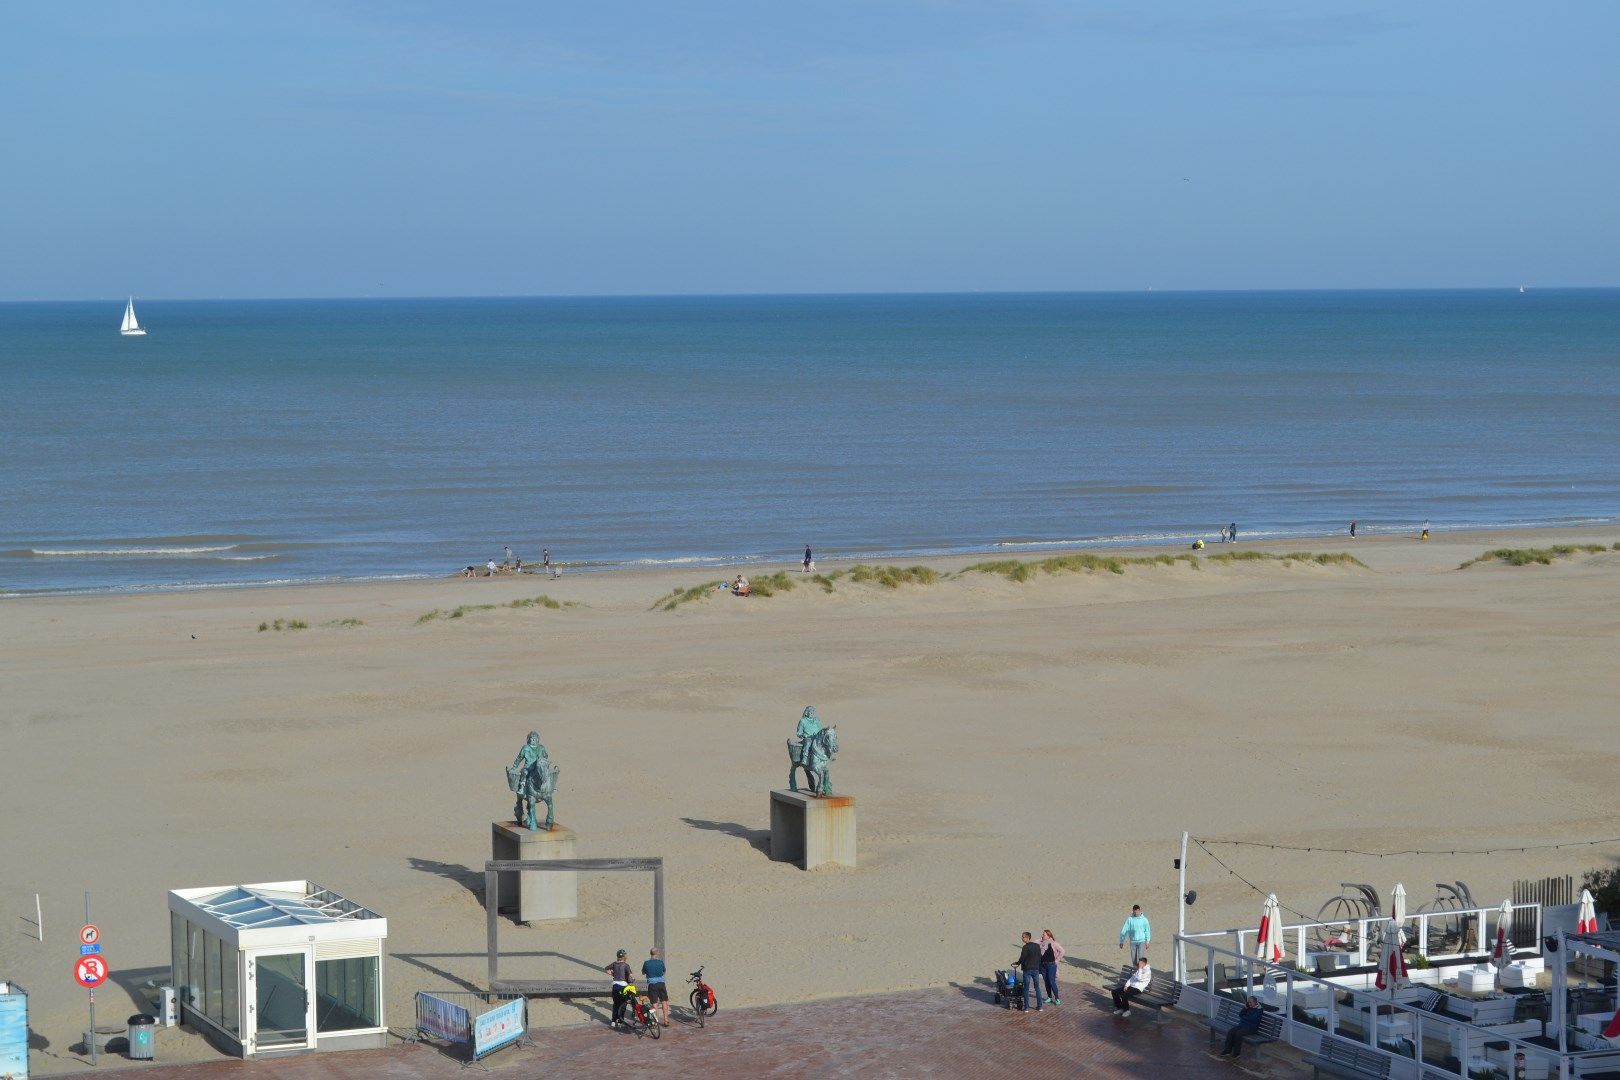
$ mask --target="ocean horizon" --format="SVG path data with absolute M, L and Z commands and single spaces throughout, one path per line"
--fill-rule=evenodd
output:
M 1439 529 L 1595 524 L 1620 520 L 1620 289 L 900 294 L 299 300 L 135 300 L 148 337 L 119 337 L 123 301 L 0 302 L 0 480 L 8 510 L 0 527 L 0 594 L 129 591 L 442 575 L 513 552 L 583 568 L 794 561 L 808 543 L 823 557 L 887 558 L 1084 545 L 1188 542 L 1237 521 L 1242 539 L 1340 534 L 1352 518 L 1369 534 L 1409 529 L 1427 518 Z

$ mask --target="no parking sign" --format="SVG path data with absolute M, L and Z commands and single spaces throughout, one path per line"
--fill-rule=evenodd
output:
M 87 989 L 93 990 L 105 981 L 110 973 L 105 959 L 98 955 L 88 955 L 79 957 L 75 964 L 74 973 L 76 982 Z

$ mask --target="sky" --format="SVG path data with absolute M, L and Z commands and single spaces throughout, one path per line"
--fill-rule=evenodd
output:
M 0 20 L 0 299 L 655 294 L 1620 285 L 1619 5 L 1610 0 L 1360 3 L 996 0 L 513 2 L 62 3 L 7 0 Z

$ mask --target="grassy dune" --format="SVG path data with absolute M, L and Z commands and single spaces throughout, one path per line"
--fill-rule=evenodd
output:
M 500 609 L 520 609 L 532 607 L 542 607 L 555 610 L 580 606 L 579 601 L 559 601 L 546 595 L 517 599 L 504 604 L 492 604 L 462 605 L 448 611 L 434 609 L 420 616 L 416 621 L 417 625 L 440 619 L 459 619 L 470 613 Z
M 1602 544 L 1554 545 L 1542 548 L 1501 548 L 1489 550 L 1474 558 L 1460 564 L 1459 569 L 1464 569 L 1477 564 L 1495 562 L 1501 562 L 1511 566 L 1522 566 L 1534 564 L 1550 565 L 1554 559 L 1567 557 L 1577 554 L 1589 553 L 1594 554 L 1612 550 L 1620 551 L 1620 542 L 1607 549 Z

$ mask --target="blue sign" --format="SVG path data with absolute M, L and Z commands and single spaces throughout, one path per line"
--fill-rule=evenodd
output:
M 11 982 L 9 992 L 0 993 L 0 1076 L 14 1077 L 18 1080 L 27 1080 L 29 1075 L 28 1054 L 28 1029 L 27 996 L 17 984 Z
M 475 1060 L 522 1037 L 525 1030 L 525 1000 L 520 997 L 506 1002 L 476 1017 L 473 1024 L 474 1052 Z
M 99 954 L 101 951 L 101 946 L 98 944 L 81 944 L 81 956 Z

